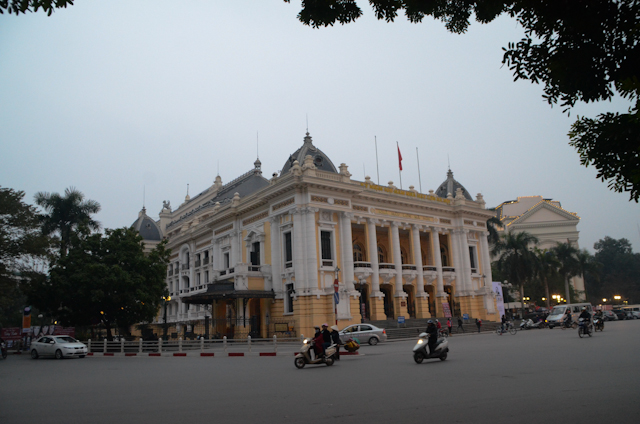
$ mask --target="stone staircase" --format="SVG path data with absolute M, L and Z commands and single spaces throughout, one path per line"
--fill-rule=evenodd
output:
M 421 333 L 425 331 L 429 319 L 407 319 L 404 324 L 398 324 L 396 320 L 366 321 L 380 328 L 384 328 L 387 334 L 388 340 L 393 340 L 411 338 L 416 338 Z M 481 333 L 489 332 L 493 332 L 502 324 L 495 322 L 483 321 L 481 328 Z M 470 320 L 466 323 L 462 325 L 466 334 L 478 332 L 474 320 Z M 457 319 L 453 320 L 452 334 L 464 334 L 457 329 Z M 446 328 L 446 318 L 438 318 L 444 330 Z

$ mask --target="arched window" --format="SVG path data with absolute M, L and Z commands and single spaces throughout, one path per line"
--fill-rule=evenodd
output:
M 362 244 L 358 243 L 354 243 L 353 246 L 353 261 L 356 262 L 360 262 L 364 261 L 364 250 Z
M 386 263 L 387 261 L 387 256 L 386 251 L 382 246 L 378 245 L 378 262 L 381 263 Z

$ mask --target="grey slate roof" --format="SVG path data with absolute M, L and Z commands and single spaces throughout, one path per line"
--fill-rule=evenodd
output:
M 308 155 L 312 155 L 316 168 L 323 171 L 338 173 L 330 158 L 319 149 L 313 145 L 311 135 L 307 131 L 304 141 L 303 146 L 290 155 L 283 167 L 281 171 L 281 175 L 287 174 L 293 165 L 294 161 L 298 161 L 301 166 L 304 164 L 304 158 Z
M 143 207 L 140 213 L 138 219 L 130 226 L 134 229 L 139 232 L 144 240 L 155 241 L 161 241 L 162 237 L 160 229 L 156 222 L 148 216 L 146 214 L 146 208 Z
M 438 188 L 435 192 L 436 195 L 442 198 L 447 198 L 448 193 L 450 193 L 455 197 L 457 188 L 461 188 L 464 196 L 467 200 L 473 200 L 470 194 L 463 185 L 456 181 L 453 177 L 453 172 L 449 169 L 447 173 L 447 178 Z

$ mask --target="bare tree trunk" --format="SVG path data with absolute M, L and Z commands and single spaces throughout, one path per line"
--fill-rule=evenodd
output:
M 545 275 L 544 281 L 545 285 L 546 301 L 547 309 L 550 309 L 550 298 L 548 284 L 548 279 Z
M 565 291 L 566 299 L 567 303 L 571 303 L 570 294 L 569 281 L 569 277 L 565 275 Z
M 521 319 L 524 319 L 524 283 L 521 283 L 520 286 L 521 304 Z

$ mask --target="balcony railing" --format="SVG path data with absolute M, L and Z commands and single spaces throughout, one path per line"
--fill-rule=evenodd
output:
M 433 271 L 433 272 L 437 271 L 436 267 L 435 266 L 427 265 L 428 266 L 423 266 L 423 271 Z
M 196 268 L 201 266 L 201 262 L 200 260 L 196 260 L 195 262 L 195 266 Z
M 189 265 L 187 262 L 186 264 L 182 264 L 181 266 L 181 270 L 187 270 L 189 269 Z
M 455 267 L 442 267 L 442 271 L 445 272 L 455 272 Z
M 209 264 L 210 259 L 209 257 L 205 257 L 204 259 L 203 257 L 202 264 L 205 265 Z
M 173 269 L 171 269 L 168 271 L 168 275 L 170 276 L 173 276 L 174 272 Z
M 355 262 L 354 263 L 354 268 L 371 268 L 371 262 L 357 261 Z
M 404 264 L 402 266 L 402 270 L 415 270 L 418 268 L 414 265 Z
M 395 269 L 395 264 L 387 263 L 380 263 L 378 267 L 380 269 Z
M 229 269 L 221 270 L 219 274 L 220 276 L 233 274 L 235 271 L 235 269 L 233 268 L 227 268 Z

